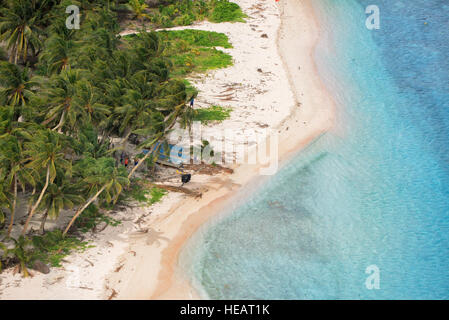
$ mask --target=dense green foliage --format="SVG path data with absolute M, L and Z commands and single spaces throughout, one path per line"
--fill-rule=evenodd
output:
M 163 31 L 157 32 L 157 36 L 161 45 L 161 55 L 170 65 L 170 75 L 176 78 L 183 77 L 188 74 L 194 72 L 203 72 L 207 70 L 227 67 L 232 65 L 232 57 L 222 51 L 215 48 L 216 47 L 231 48 L 232 46 L 225 35 L 221 33 L 211 32 L 199 30 L 184 30 L 180 31 Z M 131 44 L 139 37 L 135 35 L 125 37 Z
M 219 106 L 212 106 L 208 108 L 196 109 L 194 113 L 194 121 L 201 121 L 201 123 L 206 124 L 210 123 L 211 122 L 221 122 L 224 120 L 228 119 L 232 110 L 231 108 L 226 108 Z
M 133 200 L 142 203 L 151 205 L 160 201 L 167 192 L 166 190 L 155 187 L 149 188 L 144 187 L 138 180 L 136 183 L 133 183 L 132 186 L 124 195 L 126 200 Z
M 245 16 L 238 5 L 228 0 L 198 0 L 194 1 L 188 0 L 170 0 L 166 1 L 160 1 L 160 5 L 156 8 L 149 10 L 149 16 L 148 18 L 155 27 L 162 27 L 166 28 L 175 26 L 190 25 L 197 21 L 201 21 L 207 19 L 213 22 L 244 22 L 244 18 Z
M 193 13 L 193 20 L 216 16 L 218 21 L 225 19 L 239 20 L 234 15 L 222 12 L 236 12 L 240 10 L 224 1 L 165 1 L 167 5 L 159 8 L 147 8 L 142 1 L 44 0 L 7 0 L 0 2 L 0 82 L 0 239 L 9 246 L 0 245 L 0 261 L 16 262 L 23 274 L 27 276 L 27 268 L 37 259 L 56 266 L 71 249 L 85 248 L 86 244 L 68 235 L 73 225 L 82 231 L 92 230 L 101 221 L 113 226 L 120 222 L 98 211 L 98 207 L 113 208 L 129 190 L 131 178 L 142 164 L 152 165 L 151 151 L 140 158 L 137 164 L 128 169 L 119 162 L 120 154 L 131 137 L 140 143 L 136 148 L 153 150 L 162 143 L 175 125 L 188 126 L 194 117 L 187 101 L 198 92 L 183 78 L 187 73 L 228 66 L 232 63 L 231 57 L 214 47 L 231 47 L 225 35 L 191 30 L 171 32 L 143 32 L 131 37 L 121 38 L 117 10 L 126 4 L 142 24 L 154 15 L 155 10 L 175 24 L 181 23 L 178 18 Z M 46 219 L 58 219 L 62 210 L 74 210 L 73 218 L 64 230 L 45 231 Z M 81 29 L 68 29 L 65 24 L 67 5 L 79 5 L 81 12 Z M 18 225 L 15 216 L 19 201 L 26 201 L 27 211 L 21 235 L 12 234 L 13 225 Z M 146 201 L 150 204 L 157 202 L 166 193 L 162 189 L 143 190 Z M 36 215 L 42 216 L 40 230 L 29 230 Z

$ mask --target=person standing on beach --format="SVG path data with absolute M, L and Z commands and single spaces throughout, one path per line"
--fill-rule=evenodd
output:
M 129 161 L 129 160 L 126 156 L 124 164 L 127 169 Z
M 193 108 L 194 104 L 194 97 L 192 96 L 190 100 L 190 107 Z

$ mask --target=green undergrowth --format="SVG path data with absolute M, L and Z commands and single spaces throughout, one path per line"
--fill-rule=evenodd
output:
M 63 237 L 62 230 L 54 230 L 45 233 L 45 235 L 37 235 L 29 237 L 20 236 L 18 239 L 9 238 L 5 240 L 11 243 L 10 245 L 0 244 L 0 249 L 1 253 L 0 258 L 1 261 L 0 266 L 3 264 L 8 265 L 18 265 L 20 271 L 24 277 L 29 276 L 28 268 L 32 268 L 35 262 L 38 260 L 52 267 L 60 267 L 65 257 L 74 252 L 82 252 L 89 248 L 95 247 L 87 242 L 71 236 Z M 2 271 L 0 267 L 0 272 Z
M 196 72 L 201 73 L 213 69 L 223 68 L 233 65 L 232 56 L 214 47 L 232 48 L 226 35 L 221 33 L 198 30 L 183 30 L 181 31 L 163 31 L 158 33 L 165 45 L 164 55 L 171 61 L 172 65 L 171 75 L 174 77 L 182 77 L 190 73 Z
M 194 112 L 194 121 L 201 121 L 201 123 L 206 124 L 210 123 L 211 122 L 221 122 L 225 120 L 230 118 L 230 113 L 232 112 L 232 108 L 227 108 L 215 105 L 208 108 L 198 109 L 197 108 Z
M 225 34 L 211 31 L 198 30 L 188 29 L 183 30 L 158 31 L 158 35 L 166 42 L 175 40 L 176 41 L 183 41 L 183 45 L 199 46 L 206 47 L 215 47 L 232 48 L 228 38 Z
M 61 263 L 63 258 L 74 252 L 82 252 L 89 248 L 95 247 L 86 241 L 82 241 L 78 238 L 67 236 L 63 238 L 61 230 L 53 230 L 55 231 L 48 232 L 42 236 L 36 236 L 32 237 L 32 242 L 34 249 L 31 260 L 35 260 L 38 259 L 47 264 L 53 267 L 61 267 Z
M 75 222 L 77 229 L 84 233 L 92 230 L 101 222 L 103 222 L 110 226 L 116 227 L 122 223 L 120 221 L 115 219 L 100 212 L 97 206 L 91 204 L 78 218 Z
M 233 48 L 228 38 L 225 34 L 200 30 L 190 30 L 161 31 L 156 33 L 162 41 L 163 51 L 163 57 L 170 62 L 170 75 L 174 78 L 183 78 L 187 75 L 194 72 L 201 73 L 214 69 L 225 68 L 233 64 L 232 56 L 216 48 L 216 47 L 229 48 Z M 136 35 L 129 35 L 124 38 L 132 42 Z
M 167 192 L 166 190 L 155 187 L 149 188 L 145 187 L 138 183 L 138 179 L 135 180 L 128 191 L 125 191 L 124 195 L 127 200 L 132 200 L 148 205 L 152 205 L 160 201 Z
M 185 79 L 183 79 L 183 81 L 185 85 L 186 89 L 185 88 L 186 94 L 186 96 L 190 98 L 198 95 L 198 89 L 192 84 L 191 84 L 189 80 Z
M 242 11 L 238 4 L 228 1 L 216 1 L 214 8 L 209 19 L 210 21 L 219 23 L 220 22 L 245 22 L 244 18 L 247 17 Z
M 207 20 L 218 23 L 221 22 L 245 22 L 244 18 L 247 16 L 242 11 L 239 5 L 228 0 L 167 0 L 164 5 L 160 5 L 159 7 L 149 9 L 149 20 L 154 27 L 158 27 L 167 28 L 177 26 L 187 26 L 199 21 Z

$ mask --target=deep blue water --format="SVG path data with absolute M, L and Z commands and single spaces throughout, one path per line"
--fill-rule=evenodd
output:
M 316 51 L 316 60 L 321 77 L 337 104 L 337 126 L 299 154 L 244 202 L 229 209 L 230 213 L 204 227 L 190 242 L 182 255 L 183 266 L 192 276 L 196 287 L 207 297 L 218 299 L 449 299 L 449 0 L 412 0 L 408 1 L 376 0 L 381 16 L 380 30 L 368 30 L 365 26 L 365 7 L 373 3 L 367 0 L 312 0 L 324 32 L 322 40 Z M 368 290 L 365 285 L 366 267 L 376 265 L 380 272 L 380 289 Z

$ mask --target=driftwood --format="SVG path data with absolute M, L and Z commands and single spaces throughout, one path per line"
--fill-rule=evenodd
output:
M 112 292 L 110 296 L 109 296 L 107 300 L 111 300 L 115 297 L 116 297 L 118 293 L 117 292 L 115 289 L 112 289 Z
M 202 193 L 185 188 L 186 187 L 167 185 L 157 184 L 153 184 L 154 188 L 155 187 L 169 191 L 178 192 L 183 193 L 196 198 L 200 198 L 202 197 Z
M 148 182 L 143 181 L 139 181 L 140 184 L 152 187 L 155 187 L 169 191 L 177 192 L 187 194 L 185 195 L 191 196 L 196 198 L 200 198 L 202 197 L 202 193 L 197 191 L 191 190 L 184 187 L 178 186 L 160 184 L 156 184 Z
M 194 171 L 199 174 L 214 175 L 220 173 L 224 173 L 231 174 L 235 171 L 233 169 L 224 167 L 219 165 L 214 165 L 206 164 L 202 163 L 204 164 L 188 164 L 184 165 L 184 169 L 186 170 L 190 170 Z
M 171 163 L 171 162 L 161 160 L 157 160 L 156 162 L 157 164 L 169 167 L 178 169 L 179 167 L 180 169 L 180 165 Z

